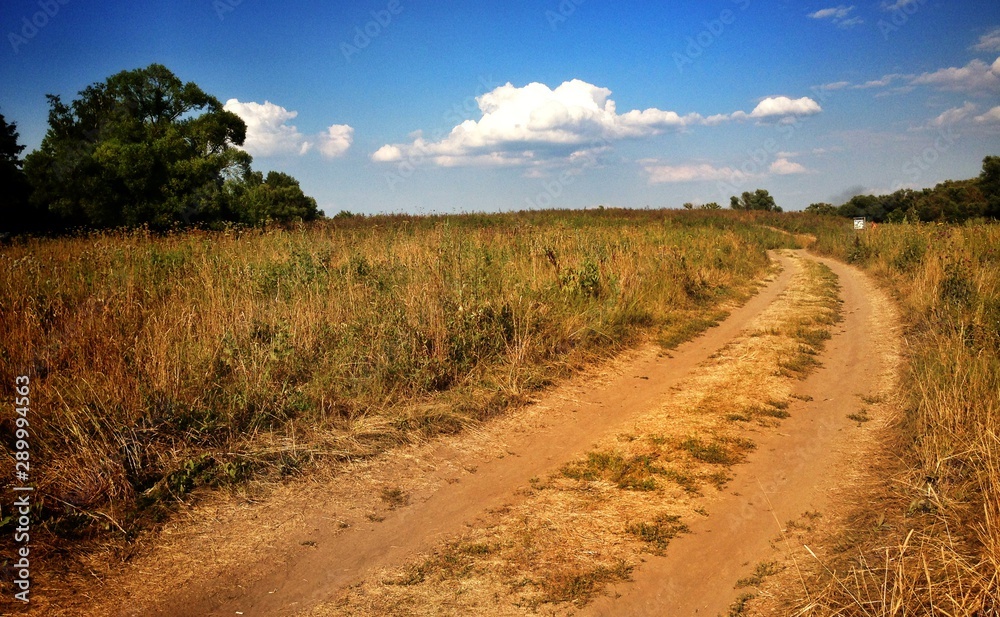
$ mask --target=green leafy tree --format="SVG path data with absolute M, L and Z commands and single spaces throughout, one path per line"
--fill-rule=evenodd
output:
M 19 135 L 15 122 L 8 123 L 2 114 L 0 114 L 0 188 L 0 232 L 22 232 L 40 227 L 40 223 L 28 203 L 29 189 L 20 155 L 26 147 L 18 143 Z
M 883 198 L 879 196 L 863 194 L 864 195 L 856 195 L 838 209 L 842 216 L 851 217 L 864 217 L 870 221 L 881 222 L 885 221 L 885 210 L 882 204 Z
M 1000 218 L 1000 156 L 988 156 L 984 158 L 982 171 L 978 179 L 979 187 L 985 200 L 985 215 L 994 218 Z
M 777 206 L 773 198 L 766 189 L 758 189 L 753 193 L 747 192 L 743 192 L 740 197 L 732 196 L 731 198 L 730 205 L 733 210 L 756 210 L 778 212 L 782 212 L 781 208 Z
M 968 180 L 956 181 L 948 180 L 939 184 L 929 191 L 920 204 L 921 215 L 924 220 L 960 223 L 972 218 L 979 218 L 985 215 L 986 201 L 978 183 L 974 180 Z
M 316 200 L 305 195 L 296 179 L 282 172 L 270 171 L 265 179 L 260 172 L 249 171 L 241 178 L 227 182 L 228 203 L 235 220 L 250 225 L 261 225 L 273 222 L 282 222 L 311 221 L 320 217 Z
M 67 106 L 58 96 L 49 95 L 49 128 L 39 150 L 27 156 L 24 169 L 33 188 L 32 202 L 58 215 L 65 224 L 97 227 L 150 225 L 158 227 L 215 220 L 226 215 L 221 191 L 226 174 L 237 175 L 249 168 L 249 155 L 233 147 L 243 145 L 247 125 L 236 115 L 223 109 L 221 102 L 191 82 L 184 83 L 162 65 L 153 64 L 146 68 L 121 72 L 78 93 L 80 97 Z
M 807 212 L 822 215 L 838 215 L 838 208 L 829 203 L 822 202 L 820 203 L 814 203 L 809 205 L 804 211 Z
M 700 206 L 699 209 L 706 210 L 718 210 L 722 209 L 721 205 L 716 202 L 710 202 Z

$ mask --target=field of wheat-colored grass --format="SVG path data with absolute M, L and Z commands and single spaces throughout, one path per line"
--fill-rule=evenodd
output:
M 112 536 L 124 540 L 171 515 L 172 505 L 203 488 L 295 473 L 318 459 L 357 459 L 414 439 L 456 430 L 499 412 L 575 368 L 651 336 L 674 343 L 707 326 L 720 303 L 750 292 L 769 264 L 766 250 L 790 244 L 787 237 L 722 214 L 606 210 L 439 217 L 372 217 L 330 221 L 291 230 L 196 232 L 156 235 L 141 231 L 111 232 L 56 239 L 23 239 L 0 249 L 0 382 L 13 385 L 16 375 L 30 375 L 32 387 L 31 436 L 33 478 L 38 490 L 35 537 L 48 550 Z M 12 473 L 13 422 L 0 420 L 0 475 Z

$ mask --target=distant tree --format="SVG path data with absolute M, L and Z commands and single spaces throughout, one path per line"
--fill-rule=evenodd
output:
M 305 195 L 296 179 L 282 172 L 270 171 L 265 179 L 260 172 L 249 171 L 241 179 L 229 181 L 227 185 L 229 196 L 228 203 L 234 217 L 239 222 L 251 225 L 261 225 L 273 222 L 303 222 L 317 219 L 319 215 L 317 203 L 313 198 Z
M 918 192 L 911 189 L 901 189 L 889 195 L 881 197 L 882 202 L 882 206 L 886 213 L 886 220 L 903 219 L 911 218 L 915 221 L 916 220 L 913 216 L 907 217 L 907 212 L 915 211 L 915 207 L 919 196 Z
M 986 200 L 978 182 L 974 180 L 966 180 L 956 181 L 948 180 L 935 186 L 933 190 L 928 193 L 921 206 L 921 210 L 928 212 L 924 220 L 930 220 L 957 223 L 973 218 L 979 218 L 984 216 L 987 207 Z
M 701 205 L 698 209 L 707 210 L 720 210 L 722 206 L 716 202 L 711 202 Z
M 814 203 L 809 205 L 804 211 L 807 212 L 822 215 L 838 215 L 838 208 L 829 203 L 822 202 L 820 203 Z
M 978 178 L 963 180 L 947 180 L 933 187 L 920 190 L 902 189 L 887 195 L 858 195 L 836 208 L 837 214 L 846 217 L 864 217 L 876 222 L 888 221 L 893 223 L 912 222 L 939 222 L 960 223 L 970 219 L 984 217 L 1000 218 L 1000 156 L 986 156 L 983 161 L 983 170 Z M 827 204 L 814 204 L 814 206 L 824 206 Z
M 15 122 L 8 123 L 2 114 L 0 114 L 0 232 L 21 232 L 40 227 L 40 223 L 29 207 L 28 198 L 30 192 L 20 155 L 26 147 L 18 143 L 19 135 Z
M 773 198 L 766 189 L 757 189 L 754 193 L 744 192 L 740 197 L 732 196 L 730 205 L 733 210 L 757 210 L 777 212 L 782 212 L 781 208 L 777 206 Z
M 184 83 L 162 65 L 153 64 L 146 68 L 121 72 L 78 93 L 80 97 L 67 106 L 58 96 L 49 95 L 49 127 L 39 150 L 27 156 L 24 169 L 33 188 L 32 202 L 57 214 L 66 224 L 99 227 L 148 224 L 157 227 L 219 219 L 222 215 L 221 190 L 227 170 L 234 167 L 236 175 L 249 165 L 248 155 L 232 146 L 243 145 L 247 126 L 237 115 L 224 110 L 218 99 L 205 93 L 192 82 Z
M 985 200 L 985 215 L 994 218 L 1000 218 L 1000 156 L 986 156 L 983 161 L 982 171 L 978 179 L 978 184 Z
M 683 208 L 687 210 L 691 210 L 695 208 L 692 202 L 687 202 L 683 204 Z
M 878 196 L 864 194 L 854 196 L 847 202 L 839 207 L 838 211 L 842 216 L 851 217 L 864 217 L 870 221 L 881 222 L 885 221 L 885 210 L 882 204 L 882 198 Z
M 933 187 L 917 191 L 904 188 L 888 195 L 857 195 L 836 209 L 838 214 L 847 217 L 864 217 L 875 222 L 938 222 L 959 223 L 969 219 L 990 216 L 988 189 L 984 191 L 984 184 L 981 177 L 977 179 L 953 181 L 949 179 Z

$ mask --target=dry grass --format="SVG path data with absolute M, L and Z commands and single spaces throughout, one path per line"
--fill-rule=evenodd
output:
M 17 242 L 0 250 L 0 382 L 13 385 L 16 374 L 32 377 L 31 445 L 39 504 L 32 536 L 37 554 L 61 558 L 64 550 L 92 540 L 130 541 L 138 532 L 171 516 L 174 504 L 211 487 L 297 473 L 317 459 L 356 460 L 415 439 L 460 430 L 525 399 L 526 395 L 592 360 L 612 355 L 648 336 L 691 336 L 692 324 L 729 298 L 748 293 L 768 264 L 766 250 L 788 242 L 781 235 L 721 214 L 610 210 L 432 218 L 387 217 L 319 224 L 299 229 L 153 236 L 143 231 Z M 13 420 L 8 414 L 0 420 L 0 475 L 12 474 Z
M 410 615 L 529 614 L 568 615 L 591 601 L 609 585 L 627 580 L 646 554 L 661 554 L 672 538 L 685 532 L 705 502 L 727 484 L 729 467 L 739 463 L 755 445 L 746 436 L 751 425 L 758 430 L 777 424 L 774 415 L 760 410 L 784 410 L 798 375 L 781 368 L 789 359 L 818 353 L 826 337 L 818 335 L 837 320 L 839 307 L 835 277 L 824 267 L 806 260 L 787 291 L 751 325 L 749 333 L 729 344 L 714 360 L 699 368 L 680 390 L 657 409 L 636 420 L 628 432 L 605 437 L 594 448 L 548 477 L 534 479 L 515 502 L 488 514 L 461 537 L 402 567 L 381 571 L 350 590 L 336 602 L 316 608 L 309 615 Z M 735 423 L 726 418 L 736 410 L 746 412 L 754 424 Z
M 783 614 L 873 616 L 932 615 L 995 615 L 1000 613 L 1000 247 L 1000 229 L 995 225 L 884 225 L 859 235 L 846 231 L 842 221 L 811 222 L 819 231 L 818 250 L 858 264 L 894 293 L 902 308 L 905 322 L 908 364 L 899 395 L 904 410 L 893 446 L 897 459 L 882 470 L 893 475 L 893 482 L 876 496 L 887 505 L 887 514 L 870 511 L 871 497 L 859 505 L 847 530 L 839 534 L 839 555 L 816 566 L 808 600 L 787 601 Z

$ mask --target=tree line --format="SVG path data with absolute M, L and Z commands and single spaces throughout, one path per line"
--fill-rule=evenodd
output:
M 80 228 L 93 229 L 146 226 L 160 230 L 183 226 L 220 227 L 229 223 L 252 225 L 312 220 L 321 217 L 315 200 L 305 195 L 296 179 L 282 172 L 261 173 L 252 169 L 252 157 L 242 148 L 248 131 L 245 122 L 192 82 L 184 83 L 163 65 L 153 64 L 145 68 L 121 72 L 86 88 L 68 105 L 57 95 L 48 95 L 48 129 L 39 148 L 23 158 L 16 125 L 0 115 L 0 180 L 4 189 L 0 202 L 0 233 L 51 233 Z
M 1000 156 L 986 156 L 983 161 L 982 171 L 978 177 L 964 180 L 948 180 L 933 187 L 920 190 L 902 189 L 886 195 L 857 195 L 838 207 L 828 203 L 813 203 L 805 211 L 821 214 L 848 217 L 864 217 L 873 222 L 939 222 L 960 223 L 968 220 L 985 218 L 1000 219 Z
M 739 196 L 732 196 L 730 199 L 730 209 L 735 210 L 748 211 L 755 210 L 759 211 L 782 212 L 782 208 L 776 204 L 774 199 L 766 189 L 758 189 L 753 192 L 744 192 Z M 723 207 L 716 202 L 707 203 L 696 207 L 692 202 L 683 203 L 683 208 L 689 210 L 695 209 L 708 210 L 719 210 Z

